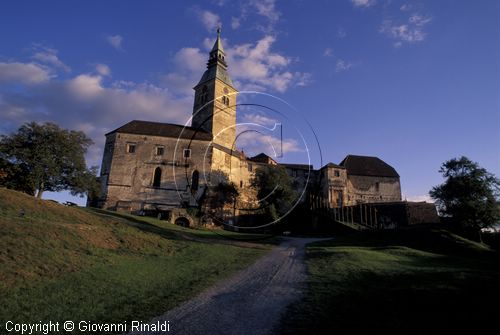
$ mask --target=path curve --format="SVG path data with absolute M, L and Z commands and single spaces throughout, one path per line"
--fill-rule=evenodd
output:
M 285 311 L 286 307 L 301 297 L 303 285 L 306 278 L 306 269 L 304 258 L 306 244 L 313 242 L 328 239 L 310 238 L 289 238 L 283 238 L 283 242 L 258 260 L 254 264 L 243 270 L 211 287 L 195 297 L 176 308 L 150 321 L 152 323 L 169 321 L 170 327 L 170 334 L 188 334 L 193 335 L 200 334 L 271 334 L 274 327 L 278 325 L 281 316 Z M 158 332 L 132 332 L 128 334 L 158 334 Z

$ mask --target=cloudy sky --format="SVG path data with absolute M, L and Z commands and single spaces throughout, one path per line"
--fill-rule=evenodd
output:
M 17 1 L 0 3 L 0 134 L 10 133 L 27 121 L 53 121 L 66 128 L 83 130 L 96 142 L 87 155 L 89 165 L 100 164 L 105 133 L 133 119 L 185 123 L 192 111 L 193 87 L 202 75 L 217 26 L 221 25 L 231 75 L 237 89 L 264 92 L 287 102 L 306 118 L 318 138 L 322 151 L 322 163 L 339 162 L 348 154 L 378 156 L 396 168 L 401 176 L 403 194 L 409 199 L 424 199 L 430 188 L 443 180 L 438 173 L 441 162 L 456 156 L 465 155 L 500 176 L 500 2 L 493 0 L 473 1 L 323 0 L 166 1 Z M 299 151 L 296 139 L 290 138 L 285 144 L 285 153 Z M 266 115 L 255 113 L 242 121 L 265 119 Z

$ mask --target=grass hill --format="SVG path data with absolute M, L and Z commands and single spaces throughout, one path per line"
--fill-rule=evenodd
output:
M 316 334 L 380 332 L 388 334 L 455 333 L 480 333 L 494 326 L 498 315 L 498 302 L 500 298 L 500 258 L 497 252 L 482 244 L 470 241 L 439 228 L 418 227 L 410 229 L 392 232 L 369 233 L 340 236 L 334 240 L 310 245 L 307 250 L 307 259 L 309 270 L 308 288 L 302 302 L 290 308 L 281 329 L 281 333 L 308 334 L 314 328 Z
M 46 320 L 58 321 L 71 320 L 92 320 L 102 322 L 122 322 L 128 320 L 147 320 L 151 317 L 162 313 L 233 272 L 245 267 L 265 252 L 268 247 L 250 247 L 229 245 L 214 232 L 181 228 L 158 220 L 89 209 L 64 206 L 50 201 L 40 200 L 22 193 L 0 188 L 0 300 L 0 320 L 10 320 L 24 322 Z

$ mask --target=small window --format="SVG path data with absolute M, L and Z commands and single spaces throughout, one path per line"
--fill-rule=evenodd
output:
M 135 153 L 136 148 L 136 144 L 134 143 L 127 143 L 127 153 Z
M 228 97 L 226 97 L 226 106 L 230 106 L 229 105 L 230 102 L 228 101 L 230 101 Z
M 253 171 L 253 165 L 252 164 L 248 164 L 248 171 L 251 172 Z
M 334 176 L 336 177 L 340 177 L 340 173 L 339 170 L 334 170 Z
M 380 186 L 379 182 L 376 182 L 375 185 L 375 190 L 378 192 L 380 188 Z
M 157 146 L 155 152 L 155 153 L 157 156 L 161 156 L 164 155 L 164 147 L 162 146 Z
M 191 156 L 191 149 L 184 149 L 183 156 L 185 158 L 190 158 Z
M 240 181 L 240 188 L 243 188 L 243 181 Z

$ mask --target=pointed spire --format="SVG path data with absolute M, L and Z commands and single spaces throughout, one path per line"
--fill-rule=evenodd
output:
M 224 52 L 222 45 L 220 34 L 221 34 L 221 28 L 222 27 L 218 26 L 217 31 L 217 38 L 211 51 L 211 53 L 217 51 L 221 51 L 223 54 Z
M 222 45 L 221 38 L 221 29 L 220 25 L 217 29 L 217 38 L 211 51 L 210 52 L 210 56 L 207 65 L 208 68 L 218 65 L 222 66 L 227 69 L 227 65 L 225 61 L 225 53 Z

